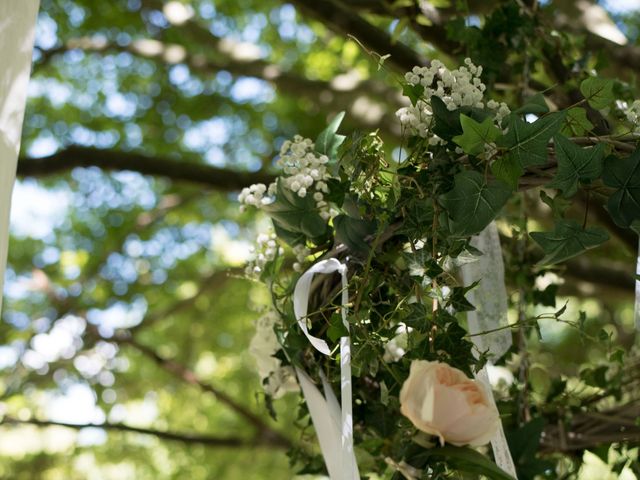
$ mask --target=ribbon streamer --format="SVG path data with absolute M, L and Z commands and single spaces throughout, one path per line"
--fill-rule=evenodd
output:
M 491 222 L 481 233 L 471 239 L 471 245 L 480 250 L 484 254 L 476 261 L 462 266 L 461 270 L 463 281 L 467 285 L 479 280 L 478 286 L 469 292 L 468 297 L 477 310 L 467 313 L 468 327 L 472 341 L 479 351 L 488 353 L 489 358 L 496 361 L 511 348 L 512 340 L 507 317 L 508 301 L 504 278 L 504 267 L 498 231 L 495 222 Z M 496 465 L 517 479 L 516 471 L 505 436 L 501 421 L 491 443 Z M 495 401 L 485 366 L 475 377 L 488 391 L 490 401 L 495 407 Z
M 39 0 L 0 0 L 0 73 L 0 307 L 1 309 L 4 276 L 9 240 L 9 217 L 12 191 L 16 172 L 16 165 L 20 148 L 21 134 L 26 102 Z
M 296 373 L 314 425 L 328 472 L 331 480 L 359 480 L 360 478 L 353 447 L 352 389 L 351 378 L 351 349 L 349 335 L 340 338 L 341 384 L 341 409 L 330 385 L 321 370 L 320 375 L 323 385 L 324 397 L 305 372 L 296 367 Z M 293 300 L 295 317 L 301 329 L 313 347 L 328 357 L 331 352 L 325 340 L 310 335 L 307 326 L 308 304 L 312 279 L 316 273 L 327 274 L 338 272 L 341 276 L 341 314 L 343 324 L 348 332 L 347 311 L 348 296 L 347 285 L 347 267 L 335 258 L 320 261 L 315 264 L 300 277 L 295 287 Z
M 467 294 L 469 301 L 476 307 L 475 311 L 468 312 L 467 316 L 469 332 L 473 342 L 481 352 L 488 352 L 491 359 L 495 361 L 504 355 L 512 345 L 512 338 L 507 318 L 508 306 L 508 301 L 504 278 L 504 267 L 498 231 L 495 222 L 492 222 L 478 235 L 471 239 L 471 245 L 484 253 L 477 261 L 463 265 L 461 269 L 462 277 L 466 286 L 476 281 L 480 281 L 479 285 Z

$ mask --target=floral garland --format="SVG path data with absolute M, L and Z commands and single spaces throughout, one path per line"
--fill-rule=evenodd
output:
M 633 147 L 640 103 L 615 102 L 612 80 L 589 76 L 579 85 L 585 100 L 565 111 L 551 111 L 542 93 L 534 95 L 512 112 L 506 103 L 485 98 L 488 89 L 481 79 L 483 69 L 468 59 L 454 71 L 437 61 L 406 73 L 402 91 L 410 103 L 396 112 L 407 141 L 390 159 L 377 132 L 344 136 L 337 133 L 344 114 L 338 115 L 315 141 L 298 136 L 283 144 L 277 164 L 283 173 L 270 185 L 257 184 L 243 189 L 239 197 L 243 209 L 256 208 L 272 218 L 273 230 L 259 236 L 253 261 L 247 266 L 246 275 L 267 285 L 273 304 L 259 321 L 251 347 L 268 399 L 298 390 L 295 369 L 306 373 L 318 383 L 340 384 L 340 360 L 335 350 L 329 359 L 315 352 L 305 339 L 294 314 L 293 292 L 301 273 L 318 261 L 335 258 L 349 266 L 349 333 L 340 320 L 340 283 L 333 274 L 312 280 L 306 326 L 313 333 L 329 340 L 330 345 L 349 334 L 352 346 L 353 396 L 353 432 L 357 456 L 365 458 L 359 473 L 396 472 L 394 478 L 444 478 L 454 470 L 501 479 L 514 478 L 472 448 L 487 444 L 499 426 L 500 417 L 490 393 L 472 376 L 483 368 L 490 352 L 480 350 L 471 342 L 464 325 L 464 313 L 475 309 L 465 296 L 477 284 L 463 285 L 456 269 L 481 254 L 469 241 L 494 220 L 520 187 L 543 185 L 559 192 L 547 202 L 558 213 L 554 231 L 530 233 L 545 254 L 539 265 L 556 264 L 608 240 L 607 232 L 598 227 L 588 227 L 568 217 L 558 204 L 581 189 L 608 195 L 611 218 L 621 227 L 638 229 L 640 214 L 627 200 L 625 187 L 614 173 L 622 169 L 635 172 L 640 162 L 640 154 Z M 596 136 L 586 113 L 599 110 L 617 118 L 620 133 L 614 138 Z M 537 184 L 536 169 L 549 163 L 550 154 L 558 169 L 554 177 Z M 315 453 L 301 448 L 292 452 L 294 459 L 312 466 Z M 628 159 L 616 156 L 634 150 Z

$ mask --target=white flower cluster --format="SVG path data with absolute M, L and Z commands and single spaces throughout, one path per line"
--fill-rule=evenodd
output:
M 640 100 L 636 100 L 624 110 L 625 115 L 628 121 L 633 124 L 633 131 L 636 133 L 640 133 Z
M 495 111 L 494 119 L 497 124 L 501 125 L 503 119 L 511 113 L 511 111 L 505 102 L 498 102 L 490 99 L 487 103 L 488 108 Z
M 432 110 L 430 105 L 422 100 L 418 100 L 415 106 L 402 107 L 395 113 L 400 120 L 402 126 L 409 129 L 412 134 L 425 138 L 429 137 L 431 144 L 437 144 L 437 141 L 431 142 L 431 138 L 437 138 L 436 134 L 430 134 L 429 130 L 432 122 Z
M 268 188 L 265 184 L 258 183 L 242 189 L 242 190 L 238 197 L 238 201 L 242 204 L 240 208 L 244 212 L 245 206 L 250 205 L 259 208 L 272 202 L 273 198 L 269 197 L 274 194 L 275 185 L 273 182 Z M 265 196 L 266 192 L 270 196 Z
M 256 240 L 256 246 L 251 248 L 251 252 L 254 254 L 254 259 L 248 263 L 245 269 L 245 274 L 248 276 L 259 276 L 263 270 L 267 262 L 274 260 L 277 255 L 283 255 L 285 250 L 277 245 L 277 237 L 275 233 L 272 232 L 267 234 L 263 233 L 259 234 Z
M 314 151 L 315 145 L 311 139 L 296 135 L 292 141 L 288 140 L 283 143 L 280 152 L 280 157 L 275 164 L 283 169 L 284 175 L 280 179 L 284 187 L 294 192 L 301 198 L 312 195 L 321 216 L 325 221 L 339 213 L 335 209 L 331 209 L 323 196 L 330 191 L 326 182 L 331 176 L 327 170 L 328 157 L 324 155 L 319 155 Z M 259 208 L 273 202 L 276 191 L 276 183 L 272 183 L 268 186 L 259 183 L 243 189 L 238 197 L 243 212 L 247 205 Z
M 385 344 L 385 352 L 382 359 L 387 363 L 399 361 L 406 353 L 408 346 L 408 333 L 414 330 L 410 327 L 407 327 L 404 323 L 400 323 L 397 328 L 395 336 Z
M 463 106 L 470 106 L 480 108 L 484 108 L 483 93 L 486 89 L 480 78 L 483 67 L 474 65 L 469 57 L 463 62 L 467 65 L 454 70 L 447 69 L 443 63 L 437 60 L 433 60 L 430 67 L 414 67 L 411 72 L 405 73 L 405 80 L 412 85 L 422 85 L 424 89 L 423 97 L 428 98 L 434 95 L 442 99 L 449 110 L 454 110 Z
M 280 151 L 280 157 L 277 163 L 283 170 L 286 176 L 282 178 L 285 186 L 302 197 L 312 194 L 323 220 L 327 220 L 332 216 L 328 205 L 324 198 L 324 194 L 328 193 L 328 186 L 326 182 L 331 176 L 327 170 L 328 157 L 314 152 L 315 146 L 311 139 L 306 138 L 296 135 L 292 141 L 287 140 L 283 144 Z
M 422 97 L 426 99 L 436 96 L 442 100 L 450 111 L 465 106 L 480 108 L 484 108 L 483 96 L 487 86 L 481 82 L 482 66 L 475 66 L 469 57 L 464 60 L 465 66 L 452 70 L 447 69 L 441 61 L 434 60 L 429 67 L 415 67 L 404 75 L 406 82 L 411 85 L 421 85 L 424 89 Z M 438 136 L 429 131 L 433 116 L 432 106 L 426 101 L 418 100 L 416 105 L 400 108 L 396 113 L 403 127 L 408 128 L 412 134 L 427 138 L 431 146 L 444 142 Z M 495 112 L 494 120 L 499 124 L 511 112 L 506 103 L 490 100 L 486 106 Z
M 273 356 L 281 348 L 273 328 L 280 323 L 280 318 L 276 312 L 270 311 L 256 321 L 256 331 L 250 343 L 249 350 L 256 362 L 259 375 L 266 393 L 274 398 L 278 398 L 291 391 L 296 391 L 299 389 L 293 368 L 289 366 L 282 367 L 279 359 Z
M 293 248 L 293 252 L 296 256 L 296 261 L 293 265 L 293 269 L 297 272 L 302 272 L 302 265 L 305 261 L 307 257 L 312 253 L 306 246 L 302 245 L 297 245 Z

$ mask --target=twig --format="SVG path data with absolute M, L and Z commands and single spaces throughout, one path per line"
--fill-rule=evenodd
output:
M 270 442 L 267 438 L 261 437 L 252 438 L 230 437 L 222 437 L 182 432 L 177 432 L 158 430 L 148 428 L 136 427 L 120 423 L 97 423 L 75 424 L 50 420 L 28 419 L 20 419 L 8 416 L 5 416 L 0 422 L 0 424 L 9 425 L 34 425 L 40 427 L 47 427 L 56 426 L 79 430 L 87 428 L 96 428 L 111 431 L 127 432 L 140 434 L 154 436 L 163 440 L 175 441 L 190 444 L 199 444 L 211 447 L 222 447 L 251 448 L 259 446 L 267 446 L 277 448 L 284 448 L 283 444 L 276 442 Z

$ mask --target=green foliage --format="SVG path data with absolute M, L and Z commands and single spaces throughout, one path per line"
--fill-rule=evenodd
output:
M 339 112 L 329 124 L 326 129 L 319 134 L 315 142 L 315 148 L 319 153 L 327 155 L 334 163 L 337 158 L 338 149 L 344 141 L 346 137 L 343 135 L 336 134 L 345 115 L 345 112 Z
M 482 123 L 477 122 L 473 119 L 461 113 L 460 120 L 463 134 L 453 137 L 453 141 L 462 147 L 465 153 L 472 155 L 478 155 L 484 151 L 485 144 L 494 142 L 501 134 L 500 130 L 495 126 L 490 118 L 486 118 Z
M 497 145 L 508 149 L 509 155 L 508 154 L 509 161 L 519 164 L 523 168 L 534 165 L 541 165 L 546 163 L 548 156 L 547 154 L 548 142 L 560 129 L 565 117 L 565 112 L 552 112 L 538 119 L 532 123 L 526 123 L 517 115 L 512 114 L 509 118 L 507 125 L 509 130 L 506 135 L 498 140 Z
M 607 107 L 616 100 L 613 91 L 614 82 L 612 80 L 599 77 L 589 77 L 581 82 L 580 87 L 580 91 L 588 102 L 590 106 L 596 109 L 603 109 Z
M 536 94 L 526 99 L 522 107 L 519 108 L 514 111 L 515 114 L 528 114 L 543 115 L 548 113 L 549 109 L 542 93 L 536 93 Z
M 280 180 L 277 184 L 276 200 L 273 203 L 263 206 L 263 210 L 273 219 L 274 223 L 281 229 L 294 234 L 300 233 L 310 238 L 320 238 L 326 233 L 327 227 L 326 222 L 321 218 L 316 209 L 316 204 L 311 196 L 301 197 L 291 190 L 284 187 Z M 287 238 L 292 239 L 289 235 Z
M 593 125 L 587 117 L 586 110 L 581 107 L 574 107 L 567 110 L 566 119 L 566 124 L 562 127 L 561 133 L 567 136 L 574 135 L 583 135 L 593 129 Z
M 550 187 L 560 189 L 565 197 L 571 197 L 577 192 L 578 182 L 588 183 L 599 178 L 602 174 L 605 144 L 601 143 L 593 147 L 585 149 L 581 148 L 562 135 L 555 135 L 554 142 L 558 168 L 555 178 L 547 185 Z
M 347 215 L 339 215 L 333 219 L 336 234 L 336 240 L 346 245 L 351 250 L 356 253 L 367 254 L 370 249 L 367 239 L 375 233 L 375 222 L 353 218 Z
M 487 181 L 480 173 L 472 171 L 465 171 L 456 175 L 454 179 L 454 189 L 442 196 L 441 201 L 451 217 L 451 233 L 455 235 L 468 236 L 478 233 L 484 229 L 498 214 L 511 195 L 511 189 L 501 181 Z
M 614 156 L 607 157 L 604 162 L 603 182 L 607 185 L 616 189 L 609 199 L 607 204 L 608 210 L 614 221 L 619 225 L 623 227 L 630 227 L 636 220 L 640 219 L 640 148 L 627 158 L 617 158 Z
M 587 250 L 598 246 L 608 240 L 609 236 L 605 230 L 599 227 L 595 227 L 583 228 L 576 222 L 572 220 L 564 220 L 556 222 L 554 232 L 531 232 L 531 237 L 541 246 L 545 253 L 545 257 L 539 262 L 542 265 L 550 265 L 561 262 L 580 254 Z
M 93 443 L 61 427 L 39 435 L 34 427 L 4 425 L 0 478 L 234 479 L 291 478 L 299 472 L 325 473 L 307 410 L 296 393 L 277 399 L 265 395 L 248 349 L 258 311 L 270 304 L 280 312 L 278 361 L 325 373 L 339 391 L 339 359 L 315 354 L 293 319 L 291 294 L 299 272 L 321 257 L 334 256 L 349 264 L 349 328 L 353 344 L 355 445 L 364 475 L 400 479 L 403 464 L 420 479 L 506 478 L 486 455 L 467 448 L 440 447 L 401 415 L 398 395 L 413 359 L 445 361 L 473 376 L 486 359 L 471 343 L 463 313 L 473 309 L 456 269 L 479 254 L 469 239 L 495 218 L 500 230 L 515 345 L 498 364 L 516 377 L 512 384 L 498 384 L 495 391 L 519 478 L 588 478 L 580 452 L 589 449 L 629 477 L 636 454 L 627 438 L 638 433 L 631 421 L 593 447 L 577 428 L 638 399 L 631 318 L 636 241 L 629 231 L 639 224 L 640 184 L 636 133 L 624 107 L 639 97 L 632 80 L 635 65 L 621 64 L 613 43 L 605 49 L 570 10 L 575 2 L 463 2 L 430 2 L 447 11 L 416 15 L 416 1 L 330 3 L 335 17 L 322 19 L 322 2 L 307 2 L 315 17 L 279 1 L 189 1 L 184 25 L 170 19 L 169 2 L 42 0 L 32 87 L 23 136 L 23 157 L 43 156 L 62 148 L 60 159 L 23 159 L 20 168 L 37 165 L 17 190 L 33 187 L 47 220 L 24 213 L 31 228 L 44 223 L 46 233 L 24 234 L 18 221 L 12 235 L 0 337 L 0 409 L 13 418 L 59 419 L 55 407 L 80 384 L 101 418 L 161 431 L 184 433 L 188 443 L 110 429 Z M 278 182 L 275 204 L 239 213 L 235 190 L 245 182 L 270 182 L 281 141 L 296 134 L 315 139 L 316 153 L 328 155 L 330 177 L 323 195 L 332 217 L 324 221 L 311 191 L 303 199 Z M 483 103 L 454 101 L 449 92 L 432 96 L 398 76 L 426 58 L 462 66 L 463 54 L 482 67 Z M 309 322 L 311 332 L 334 343 L 346 333 L 339 312 L 337 275 L 314 280 Z M 264 225 L 274 226 L 276 255 L 248 280 L 241 276 L 248 243 Z M 83 324 L 65 352 L 55 357 L 41 345 L 61 345 L 68 334 L 55 329 L 71 317 Z M 419 106 L 426 128 L 417 133 L 393 114 L 408 104 Z M 410 327 L 404 357 L 395 362 L 384 359 L 402 323 Z M 222 169 L 230 184 L 188 174 L 195 165 L 207 173 L 211 164 Z M 631 45 L 637 44 L 637 18 L 618 16 Z M 197 440 L 201 437 L 239 438 L 240 444 L 223 449 Z M 513 113 L 500 121 L 488 99 L 507 103 Z M 601 202 L 618 226 L 604 233 Z M 272 441 L 282 431 L 292 444 L 287 463 L 285 447 Z M 64 163 L 105 166 L 60 171 Z M 571 29 L 557 27 L 556 18 L 572 18 Z M 74 422 L 83 422 L 79 410 L 67 413 Z M 557 443 L 561 425 L 568 451 Z M 557 164 L 548 160 L 555 144 Z M 46 209 L 61 204 L 59 216 Z M 42 191 L 58 192 L 40 201 Z M 585 218 L 584 226 L 566 217 Z M 409 101 L 397 102 L 400 90 Z

